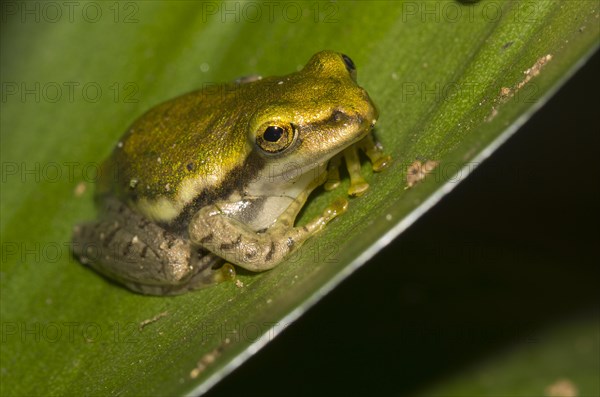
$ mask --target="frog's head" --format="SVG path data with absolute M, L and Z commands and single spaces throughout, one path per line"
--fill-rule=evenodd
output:
M 309 169 L 324 163 L 336 154 L 366 136 L 376 123 L 378 116 L 375 106 L 366 91 L 356 83 L 356 69 L 353 61 L 346 55 L 331 51 L 323 51 L 314 55 L 302 70 L 287 76 L 268 78 L 256 83 L 261 87 L 261 96 L 254 96 L 256 109 L 250 123 L 249 138 L 259 155 L 268 163 L 283 165 L 282 171 L 292 165 Z

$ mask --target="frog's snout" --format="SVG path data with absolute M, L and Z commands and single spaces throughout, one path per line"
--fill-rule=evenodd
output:
M 372 117 L 374 108 L 365 108 L 351 109 L 337 108 L 332 113 L 330 118 L 334 124 L 341 126 L 354 126 L 361 130 L 369 129 L 374 123 L 375 119 Z
M 372 124 L 376 122 L 379 117 L 379 112 L 376 106 L 367 93 L 367 99 L 366 103 L 370 106 L 369 119 Z

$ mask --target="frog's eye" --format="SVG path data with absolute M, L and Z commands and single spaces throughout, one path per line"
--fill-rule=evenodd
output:
M 278 141 L 284 133 L 284 129 L 280 127 L 276 126 L 268 126 L 263 135 L 263 137 L 265 141 L 274 143 Z
M 352 59 L 346 55 L 345 54 L 341 54 L 342 57 L 344 61 L 346 68 L 348 71 L 348 72 L 352 74 L 356 69 L 355 65 Z
M 352 79 L 352 80 L 356 82 L 357 76 L 356 68 L 354 63 L 352 59 L 346 55 L 345 54 L 341 54 L 341 56 L 344 62 L 346 69 L 350 75 Z
M 288 148 L 293 142 L 295 138 L 295 128 L 290 124 L 285 125 L 269 125 L 256 136 L 256 144 L 265 152 L 271 154 L 278 153 Z

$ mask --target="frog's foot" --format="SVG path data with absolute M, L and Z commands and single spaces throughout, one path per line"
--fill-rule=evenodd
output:
M 328 167 L 328 177 L 324 186 L 325 190 L 332 190 L 338 187 L 340 183 L 340 178 L 339 169 L 341 165 L 341 159 L 343 156 L 350 178 L 350 186 L 347 193 L 351 196 L 359 196 L 368 190 L 369 185 L 363 177 L 361 173 L 360 159 L 358 152 L 359 149 L 367 155 L 375 172 L 380 172 L 387 168 L 391 162 L 391 156 L 385 155 L 380 144 L 374 141 L 372 134 L 370 134 L 361 141 L 349 147 L 330 160 Z
M 143 284 L 139 282 L 128 281 L 124 280 L 123 284 L 132 290 L 147 295 L 177 295 L 185 293 L 189 291 L 205 288 L 224 282 L 234 280 L 236 275 L 235 269 L 233 265 L 226 263 L 219 265 L 218 258 L 213 266 L 190 266 L 190 270 L 187 278 L 176 284 L 165 284 L 161 285 Z
M 373 171 L 380 172 L 388 168 L 392 161 L 391 156 L 387 155 L 383 152 L 383 148 L 379 142 L 375 142 L 372 133 L 367 135 L 364 139 L 357 143 L 357 145 L 361 150 L 365 152 L 369 159 L 372 164 Z
M 172 286 L 169 293 L 170 295 L 183 293 L 189 290 L 194 290 L 203 288 L 227 281 L 235 280 L 236 272 L 234 266 L 229 263 L 224 263 L 221 265 L 207 267 L 196 273 L 190 278 L 187 281 L 184 286 Z
M 303 229 L 305 228 L 312 234 L 316 233 L 320 231 L 332 220 L 336 217 L 346 212 L 348 207 L 348 201 L 343 198 L 337 198 L 326 208 L 320 216 L 311 220 L 308 224 L 303 227 Z
M 287 255 L 296 250 L 310 237 L 322 230 L 331 220 L 346 211 L 348 203 L 346 199 L 339 199 L 335 201 L 318 217 L 301 227 L 293 227 L 294 220 L 299 210 L 307 199 L 304 194 L 296 199 L 271 227 L 261 232 L 255 231 L 240 221 L 225 214 L 215 205 L 202 208 L 194 217 L 189 227 L 189 235 L 192 242 L 201 246 L 218 256 L 245 269 L 256 272 L 271 269 L 284 260 Z

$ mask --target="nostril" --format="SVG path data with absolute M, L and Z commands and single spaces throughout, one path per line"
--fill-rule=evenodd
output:
M 337 108 L 332 111 L 330 118 L 331 121 L 340 124 L 344 124 L 349 123 L 361 125 L 367 120 L 360 112 L 353 110 L 350 112 L 344 110 L 340 108 Z
M 332 114 L 331 118 L 336 122 L 340 122 L 347 118 L 347 116 L 344 112 L 339 109 L 335 109 Z

